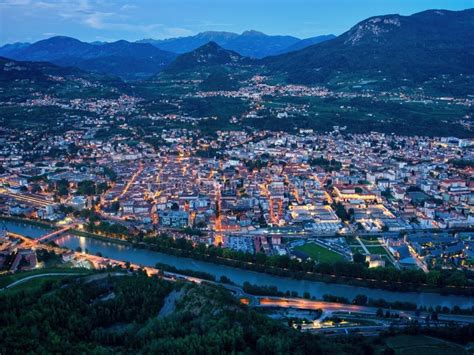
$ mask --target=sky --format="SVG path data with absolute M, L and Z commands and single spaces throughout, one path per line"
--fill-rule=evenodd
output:
M 112 41 L 122 39 L 131 41 L 146 38 L 159 39 L 192 35 L 205 31 L 226 31 L 239 33 L 251 29 L 274 35 L 279 34 L 291 35 L 302 38 L 325 34 L 341 34 L 360 21 L 372 16 L 397 13 L 403 15 L 407 15 L 428 9 L 439 9 L 460 10 L 474 7 L 474 0 L 134 0 L 8 0 L 0 0 L 0 45 L 16 42 L 32 42 L 58 35 L 71 36 L 87 42 L 98 41 Z

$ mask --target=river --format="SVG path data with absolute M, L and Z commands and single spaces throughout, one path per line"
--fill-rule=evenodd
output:
M 45 228 L 38 226 L 26 223 L 0 219 L 0 227 L 1 229 L 3 224 L 9 232 L 19 234 L 31 238 L 36 239 L 48 233 L 52 229 Z
M 186 258 L 169 255 L 145 249 L 139 249 L 126 245 L 73 235 L 67 235 L 54 241 L 60 246 L 74 250 L 78 247 L 91 254 L 101 253 L 104 257 L 133 263 L 145 266 L 154 266 L 158 262 L 168 264 L 180 269 L 188 269 L 205 272 L 214 275 L 218 280 L 223 274 L 240 286 L 246 281 L 258 285 L 276 286 L 280 291 L 297 291 L 301 297 L 305 291 L 320 300 L 324 294 L 328 294 L 345 297 L 351 299 L 359 294 L 363 294 L 370 298 L 382 298 L 388 301 L 404 301 L 426 306 L 443 306 L 452 307 L 456 305 L 462 308 L 469 308 L 474 306 L 473 297 L 469 297 L 449 295 L 442 295 L 433 293 L 397 292 L 346 285 L 294 279 L 270 275 Z M 35 226 L 27 225 L 15 222 L 5 221 L 5 225 L 9 231 L 31 237 L 36 238 L 44 234 L 48 230 Z

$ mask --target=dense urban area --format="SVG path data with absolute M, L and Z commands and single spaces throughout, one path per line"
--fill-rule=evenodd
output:
M 404 354 L 413 352 L 469 354 L 474 348 L 474 164 L 473 71 L 459 69 L 466 64 L 464 54 L 456 72 L 440 65 L 439 73 L 410 61 L 400 75 L 388 62 L 384 72 L 375 61 L 362 68 L 343 58 L 348 71 L 324 61 L 358 42 L 397 45 L 397 40 L 383 41 L 379 38 L 411 21 L 428 27 L 435 16 L 452 16 L 454 21 L 472 20 L 473 12 L 429 11 L 406 17 L 395 15 L 365 20 L 339 37 L 329 36 L 310 47 L 284 53 L 239 54 L 210 40 L 188 51 L 169 53 L 158 69 L 141 64 L 153 74 L 120 70 L 111 56 L 103 71 L 95 70 L 94 57 L 75 64 L 36 57 L 56 48 L 85 48 L 89 51 L 112 45 L 151 51 L 152 41 L 91 44 L 61 36 L 34 43 L 0 46 L 0 303 L 5 311 L 0 314 L 0 353 L 143 353 L 271 353 Z M 310 60 L 323 61 L 315 72 L 298 64 Z M 322 59 L 308 54 L 312 47 L 327 55 Z M 252 31 L 231 38 L 265 35 Z

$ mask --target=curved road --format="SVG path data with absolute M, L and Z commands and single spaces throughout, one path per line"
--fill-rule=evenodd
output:
M 351 304 L 344 304 L 338 303 L 297 298 L 272 297 L 258 296 L 252 296 L 257 298 L 259 304 L 251 303 L 252 306 L 257 307 L 271 307 L 288 308 L 310 310 L 315 310 L 320 309 L 324 311 L 333 312 L 337 311 L 344 312 L 350 312 L 363 313 L 375 315 L 378 308 L 367 306 L 362 306 Z M 474 323 L 474 316 L 467 315 L 447 314 L 439 313 L 438 317 L 440 321 L 451 321 L 465 323 Z M 401 317 L 422 320 L 431 314 L 428 312 L 420 312 L 418 317 L 415 311 L 407 311 L 392 309 L 387 309 L 383 308 L 384 312 L 388 310 L 392 313 L 398 313 Z
M 14 282 L 6 286 L 2 289 L 0 289 L 0 291 L 13 287 L 17 285 L 25 282 L 32 279 L 50 276 L 72 276 L 83 275 L 83 273 L 62 273 L 59 272 L 55 273 L 49 273 L 32 275 L 21 279 Z
M 268 307 L 289 308 L 305 310 L 314 310 L 321 309 L 322 311 L 331 313 L 337 311 L 363 313 L 375 315 L 378 308 L 372 307 L 313 300 L 309 300 L 301 298 L 292 298 L 265 296 L 259 296 L 248 294 L 239 286 L 220 283 L 180 274 L 165 271 L 163 276 L 170 281 L 182 280 L 188 282 L 199 283 L 203 282 L 222 286 L 234 294 L 235 297 L 248 299 L 248 305 L 251 307 Z M 83 273 L 66 273 L 57 272 L 53 273 L 49 273 L 32 275 L 16 281 L 8 285 L 0 291 L 2 291 L 32 279 L 50 276 L 77 276 L 79 275 L 88 276 Z M 438 316 L 440 321 L 451 321 L 465 323 L 474 323 L 474 316 L 446 314 L 439 314 Z M 404 311 L 391 309 L 390 312 L 397 313 L 402 317 L 421 320 L 430 314 L 426 312 L 421 312 L 418 317 L 415 311 Z M 128 275 L 118 272 L 93 275 L 89 276 L 88 282 L 105 277 L 109 275 L 116 276 L 123 276 Z M 150 276 L 159 272 L 154 268 L 144 268 Z

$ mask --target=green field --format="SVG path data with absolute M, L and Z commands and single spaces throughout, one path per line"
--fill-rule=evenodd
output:
M 366 245 L 367 248 L 371 254 L 387 255 L 387 251 L 383 247 L 379 245 L 375 246 Z
M 338 261 L 342 261 L 345 259 L 342 255 L 332 251 L 319 245 L 312 243 L 308 243 L 297 247 L 294 249 L 306 253 L 313 260 L 324 263 L 333 263 Z
M 464 348 L 459 345 L 441 340 L 425 336 L 415 336 L 401 335 L 386 339 L 387 346 L 394 350 L 396 355 L 408 355 L 431 354 L 429 355 L 467 354 Z
M 366 239 L 360 238 L 360 240 L 365 246 L 371 254 L 388 255 L 387 251 L 386 250 L 380 243 L 377 239 Z

